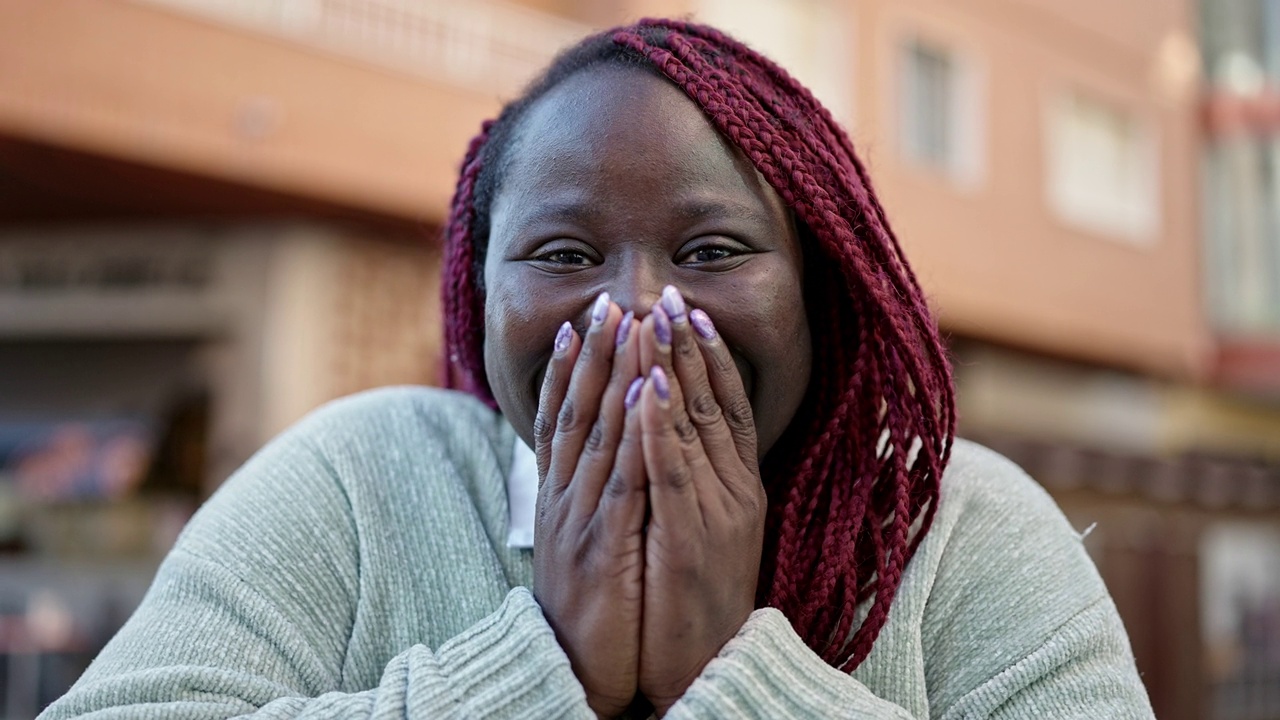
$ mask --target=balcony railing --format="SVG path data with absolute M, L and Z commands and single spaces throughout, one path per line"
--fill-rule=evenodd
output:
M 589 26 L 531 9 L 494 0 L 480 0 L 462 3 L 425 0 L 133 0 L 173 8 L 271 34 L 378 65 L 424 75 L 500 98 L 511 97 L 560 50 L 590 32 Z

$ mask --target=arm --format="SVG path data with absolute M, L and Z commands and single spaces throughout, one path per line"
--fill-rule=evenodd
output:
M 876 696 L 862 683 L 827 664 L 802 641 L 780 610 L 768 608 L 755 611 L 737 634 L 709 664 L 665 717 L 671 720 L 723 717 L 731 707 L 735 718 L 816 718 L 863 717 L 890 720 L 912 720 L 912 715 L 901 707 Z
M 1153 716 L 1117 612 L 1078 537 L 1047 494 L 1015 466 L 990 451 L 962 443 L 944 480 L 942 502 L 935 524 L 910 565 L 887 623 L 870 657 L 853 677 L 833 670 L 804 644 L 781 613 L 773 609 L 757 610 L 670 712 L 677 718 L 713 717 L 717 707 L 738 706 L 745 717 L 866 717 L 906 718 L 927 715 L 940 718 L 1149 718 Z M 912 712 L 883 698 L 892 695 L 901 698 L 927 695 Z
M 166 717 L 221 718 L 245 715 L 266 718 L 321 717 L 440 718 L 556 716 L 587 716 L 583 692 L 530 592 L 518 587 L 488 614 L 434 649 L 422 645 L 388 648 L 380 660 L 348 655 L 361 589 L 360 542 L 347 491 L 326 457 L 310 442 L 309 431 L 334 419 L 329 409 L 273 442 L 224 485 L 195 517 L 163 565 L 141 606 L 71 691 L 48 709 L 43 717 Z
M 667 716 L 671 720 L 722 717 L 726 708 L 733 708 L 737 716 L 757 718 L 867 717 L 911 720 L 914 716 L 901 706 L 880 698 L 858 680 L 831 667 L 806 646 L 777 609 L 757 610 L 739 633 L 709 665 Z M 1115 609 L 1105 597 L 1073 618 L 1038 649 L 979 685 L 938 716 L 944 719 L 974 718 L 1029 719 L 1036 718 L 1151 718 L 1151 712 L 1133 673 L 1129 650 Z

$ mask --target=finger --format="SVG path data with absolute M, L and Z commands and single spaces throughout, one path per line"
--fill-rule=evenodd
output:
M 643 370 L 643 374 L 647 375 L 648 369 L 657 364 L 657 351 L 655 345 L 654 326 L 655 316 L 652 310 L 637 327 L 637 342 L 639 349 L 640 368 Z
M 623 539 L 643 531 L 644 521 L 647 509 L 647 485 L 643 449 L 639 401 L 646 378 L 637 375 L 630 383 L 626 392 L 623 404 L 625 422 L 613 465 L 601 494 L 595 520 L 610 531 L 611 536 Z
M 696 454 L 703 452 L 697 431 L 690 420 L 685 407 L 683 391 L 675 372 L 672 355 L 673 326 L 667 311 L 659 304 L 655 304 L 642 327 L 642 331 L 647 330 L 651 358 L 649 364 L 641 366 L 646 370 L 655 367 L 661 367 L 668 382 L 671 399 L 671 417 L 676 432 L 682 443 L 682 450 Z
M 614 335 L 614 351 L 609 379 L 601 397 L 596 419 L 586 439 L 572 482 L 575 487 L 573 504 L 574 512 L 590 516 L 596 512 L 602 490 L 615 466 L 615 458 L 625 422 L 624 400 L 631 382 L 640 374 L 637 344 L 634 339 L 634 314 L 629 312 L 620 319 Z
M 548 473 L 549 481 L 567 486 L 573 476 L 589 432 L 595 421 L 602 392 L 609 376 L 613 350 L 613 335 L 621 314 L 617 306 L 611 303 L 607 293 L 601 293 L 593 304 L 565 395 L 555 416 L 555 427 L 551 442 L 551 454 Z
M 734 437 L 725 421 L 720 405 L 710 383 L 706 365 L 682 297 L 674 286 L 668 286 L 663 290 L 662 303 L 672 322 L 672 362 L 679 387 L 684 397 L 684 408 L 713 466 L 727 468 L 743 463 L 754 472 L 758 467 L 758 461 L 753 459 L 748 464 L 739 453 Z
M 573 366 L 578 354 L 581 342 L 567 320 L 559 328 L 553 344 L 553 352 L 545 373 L 534 423 L 535 452 L 540 486 L 547 477 L 552 453 L 552 441 L 556 428 L 556 419 L 569 384 Z
M 744 465 L 758 469 L 759 460 L 756 429 L 752 407 L 746 394 L 741 375 L 727 346 L 707 314 L 699 308 L 690 312 L 690 324 L 694 331 L 693 336 L 700 349 L 709 383 L 725 424 L 733 439 L 735 447 Z
M 652 512 L 651 524 L 673 528 L 701 528 L 703 521 L 695 480 L 695 469 L 687 460 L 682 441 L 676 430 L 673 416 L 676 408 L 667 375 L 661 366 L 654 366 L 645 380 L 640 400 L 641 437 L 650 504 Z

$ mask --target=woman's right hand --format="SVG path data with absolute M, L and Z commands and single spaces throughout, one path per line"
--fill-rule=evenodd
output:
M 594 711 L 601 717 L 615 717 L 627 709 L 637 694 L 643 588 L 644 534 L 647 492 L 638 426 L 637 413 L 625 413 L 624 403 L 635 379 L 639 377 L 638 325 L 605 295 L 593 305 L 584 337 L 579 339 L 567 322 L 561 329 L 544 380 L 534 432 L 540 481 L 535 532 L 533 592 L 566 653 Z

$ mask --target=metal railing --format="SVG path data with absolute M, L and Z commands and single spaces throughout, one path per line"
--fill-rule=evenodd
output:
M 435 0 L 131 0 L 163 6 L 265 32 L 325 50 L 388 67 L 425 75 L 499 97 L 511 97 L 560 50 L 590 32 L 589 26 L 532 9 L 496 0 L 478 0 L 464 3 Z

